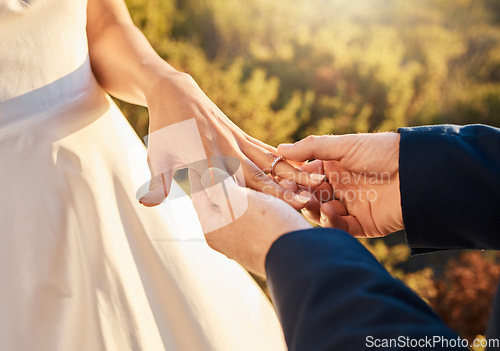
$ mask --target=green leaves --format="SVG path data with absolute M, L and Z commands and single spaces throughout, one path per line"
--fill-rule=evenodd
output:
M 310 134 L 340 133 L 395 129 L 400 126 L 439 123 L 481 123 L 500 125 L 500 47 L 499 8 L 493 0 L 425 0 L 414 2 L 391 0 L 294 0 L 291 7 L 289 0 L 212 0 L 208 1 L 186 0 L 127 0 L 134 21 L 145 33 L 159 53 L 174 66 L 191 74 L 211 99 L 236 123 L 251 135 L 273 144 L 294 140 Z M 144 130 L 146 113 L 125 106 L 125 112 L 133 117 L 135 126 Z

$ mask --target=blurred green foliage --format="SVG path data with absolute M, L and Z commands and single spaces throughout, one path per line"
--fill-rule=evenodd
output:
M 500 127 L 500 0 L 272 0 L 126 0 L 135 23 L 145 34 L 159 54 L 178 69 L 190 73 L 209 97 L 238 125 L 249 134 L 273 145 L 296 140 L 310 134 L 319 134 L 395 130 L 399 127 L 425 124 L 448 123 L 462 124 L 483 123 Z M 475 257 L 446 269 L 426 268 L 411 272 L 402 269 L 401 264 L 408 260 L 409 251 L 406 245 L 388 245 L 383 241 L 372 240 L 363 243 L 394 276 L 402 280 L 434 306 L 447 322 L 464 320 L 452 306 L 473 303 L 473 299 L 459 301 L 458 296 L 474 287 L 480 292 L 493 291 L 500 271 L 495 260 Z M 147 109 L 119 102 L 121 108 L 140 136 L 147 134 Z M 488 287 L 462 277 L 471 275 L 470 262 L 479 262 L 484 271 L 491 271 Z M 451 326 L 469 338 L 484 329 L 487 318 Z M 491 296 L 487 296 L 484 304 L 473 304 L 477 315 L 488 316 Z
M 485 333 L 492 311 L 493 301 L 500 275 L 500 253 L 495 251 L 480 251 L 468 250 L 448 252 L 448 260 L 440 264 L 428 259 L 424 267 L 415 271 L 407 271 L 402 268 L 408 259 L 410 251 L 406 244 L 387 245 L 383 240 L 361 239 L 362 243 L 394 277 L 401 280 L 432 307 L 447 325 L 472 344 L 474 339 L 481 338 Z
M 160 55 L 176 67 L 191 74 L 207 94 L 233 121 L 250 134 L 271 144 L 294 140 L 310 134 L 340 133 L 396 129 L 401 126 L 440 123 L 483 123 L 500 126 L 500 6 L 497 0 L 428 0 L 412 1 L 390 0 L 206 0 L 126 0 L 134 21 L 144 32 Z M 123 105 L 124 111 L 141 135 L 147 132 L 147 110 Z

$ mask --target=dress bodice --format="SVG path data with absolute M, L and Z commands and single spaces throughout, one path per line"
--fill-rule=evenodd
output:
M 56 101 L 60 104 L 86 86 L 91 75 L 90 66 L 88 62 L 88 52 L 86 34 L 86 0 L 0 0 L 0 104 L 6 101 L 37 90 L 37 100 L 45 100 L 47 107 Z M 57 83 L 61 78 L 65 82 L 57 88 L 42 89 L 50 84 Z M 71 72 L 80 71 L 76 78 L 71 78 Z M 0 114 L 0 125 L 2 117 Z

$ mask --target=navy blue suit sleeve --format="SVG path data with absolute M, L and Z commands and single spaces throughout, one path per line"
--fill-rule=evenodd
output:
M 401 203 L 407 241 L 412 250 L 412 254 L 444 249 L 500 249 L 500 129 L 481 125 L 457 126 L 447 125 L 425 127 L 405 128 L 398 129 L 401 135 L 399 164 L 400 174 Z
M 287 234 L 279 238 L 272 246 L 266 257 L 266 273 L 271 294 L 284 331 L 286 341 L 290 351 L 356 350 L 424 350 L 447 349 L 446 344 L 437 344 L 434 349 L 423 343 L 438 337 L 449 340 L 457 340 L 457 336 L 447 328 L 432 310 L 400 281 L 393 278 L 365 248 L 355 239 L 346 233 L 339 230 L 329 229 L 312 229 Z M 420 348 L 405 344 L 406 337 L 421 341 Z M 395 341 L 392 345 L 382 345 L 383 339 Z M 385 347 L 375 348 L 376 345 Z

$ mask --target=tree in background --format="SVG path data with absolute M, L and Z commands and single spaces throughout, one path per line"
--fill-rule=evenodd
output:
M 433 269 L 428 267 L 411 272 L 407 272 L 401 268 L 401 264 L 408 260 L 410 251 L 406 244 L 386 245 L 382 240 L 360 240 L 367 248 L 384 266 L 393 276 L 403 281 L 432 307 L 438 313 L 445 323 L 464 338 L 468 339 L 471 345 L 474 339 L 484 334 L 491 315 L 494 296 L 500 275 L 500 254 L 493 251 L 484 252 L 472 251 L 458 252 L 457 258 L 451 258 L 444 266 L 444 271 L 437 269 L 439 265 L 433 265 Z
M 400 126 L 439 123 L 475 123 L 500 124 L 500 7 L 495 0 L 425 0 L 417 2 L 404 2 L 396 0 L 294 0 L 292 7 L 289 0 L 182 0 L 127 0 L 134 19 L 161 55 L 179 68 L 191 73 L 210 98 L 236 123 L 252 135 L 273 144 L 298 138 L 315 133 L 339 133 L 396 129 Z M 145 130 L 147 116 L 143 111 L 139 114 L 132 111 L 134 124 Z
M 431 304 L 446 323 L 461 335 L 471 341 L 479 334 L 483 334 L 491 314 L 493 300 L 497 283 L 500 276 L 500 265 L 494 261 L 485 257 L 478 252 L 468 252 L 460 255 L 459 259 L 451 259 L 444 278 L 436 280 L 435 284 L 436 290 L 435 294 L 429 298 Z

